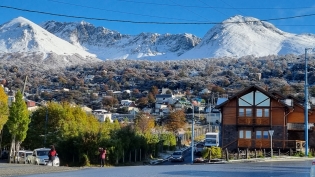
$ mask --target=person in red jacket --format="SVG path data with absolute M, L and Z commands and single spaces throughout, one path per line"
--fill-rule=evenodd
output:
M 51 162 L 52 164 L 53 167 L 54 165 L 54 161 L 57 154 L 57 153 L 54 146 L 52 144 L 51 149 L 48 153 L 49 160 L 46 165 L 50 164 L 48 163 Z
M 105 165 L 106 152 L 106 148 L 99 148 L 99 153 L 100 163 L 100 167 L 104 167 Z

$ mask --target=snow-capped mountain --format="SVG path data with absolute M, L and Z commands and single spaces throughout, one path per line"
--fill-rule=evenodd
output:
M 230 18 L 215 26 L 207 32 L 207 34 L 203 37 L 201 42 L 193 49 L 179 57 L 183 59 L 195 58 L 224 57 L 222 56 L 234 57 L 240 57 L 250 55 L 258 57 L 272 55 L 297 54 L 302 54 L 306 48 L 314 46 L 315 42 L 315 35 L 307 34 L 298 35 L 282 31 L 270 23 L 261 21 L 257 18 L 240 16 L 238 15 Z
M 12 53 L 16 52 L 29 53 L 41 53 L 42 59 L 48 59 L 53 57 L 55 61 L 63 63 L 84 63 L 98 61 L 94 56 L 103 60 L 110 59 L 144 59 L 161 61 L 166 60 L 192 59 L 203 58 L 232 57 L 240 57 L 249 55 L 258 56 L 293 54 L 303 54 L 306 48 L 313 47 L 315 43 L 315 35 L 311 34 L 306 34 L 298 35 L 282 31 L 270 23 L 261 21 L 252 17 L 234 16 L 211 28 L 202 39 L 192 34 L 171 34 L 141 33 L 137 35 L 127 35 L 101 27 L 96 27 L 89 23 L 85 22 L 74 22 L 66 23 L 49 21 L 41 25 L 41 27 L 22 17 L 17 18 L 0 26 L 0 61 L 1 59 L 1 53 Z M 63 56 L 73 56 L 71 57 L 62 57 Z
M 45 53 L 53 52 L 60 55 L 71 55 L 76 53 L 82 56 L 96 56 L 71 45 L 66 41 L 59 38 L 45 30 L 36 24 L 22 17 L 18 17 L 7 23 L 1 26 L 0 27 L 0 50 L 7 52 L 47 52 Z
M 141 33 L 138 35 L 125 35 L 118 32 L 107 29 L 103 27 L 96 27 L 86 22 L 74 23 L 64 23 L 52 21 L 49 21 L 41 25 L 43 28 L 61 38 L 66 40 L 74 45 L 86 50 L 97 55 L 98 58 L 105 59 L 127 59 L 125 58 L 134 59 L 168 60 L 177 59 L 181 55 L 196 46 L 200 42 L 200 38 L 191 34 L 163 34 L 163 35 L 155 33 Z
M 33 54 L 37 54 L 37 56 L 42 55 L 42 60 L 47 59 L 52 57 L 56 59 L 59 56 L 64 59 L 59 61 L 62 66 L 62 62 L 67 63 L 77 63 L 99 61 L 101 60 L 95 58 L 95 55 L 88 52 L 77 47 L 62 39 L 57 37 L 34 23 L 22 17 L 18 17 L 0 26 L 0 53 L 25 53 L 22 55 Z M 70 56 L 76 56 L 78 57 L 68 57 Z M 71 58 L 72 61 L 68 61 Z

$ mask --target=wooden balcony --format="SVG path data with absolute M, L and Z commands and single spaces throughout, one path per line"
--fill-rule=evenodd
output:
M 259 149 L 266 149 L 271 148 L 270 143 L 270 139 L 238 139 L 238 147 L 240 148 Z M 299 140 L 273 140 L 272 145 L 273 143 L 273 148 L 286 149 L 293 149 L 298 150 L 302 148 L 305 143 L 305 141 Z
M 270 123 L 269 118 L 247 118 L 239 117 L 238 120 L 238 124 L 241 125 L 270 125 Z

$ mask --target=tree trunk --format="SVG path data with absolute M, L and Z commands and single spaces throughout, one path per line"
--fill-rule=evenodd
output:
M 20 146 L 21 142 L 20 141 L 16 141 L 15 144 L 15 149 L 17 153 L 15 153 L 18 157 L 19 159 L 19 154 Z M 18 160 L 16 157 L 15 160 Z M 16 163 L 19 161 L 14 162 Z
M 15 136 L 16 135 L 12 136 L 12 139 L 10 149 L 9 157 L 8 158 L 10 164 L 11 162 L 11 158 L 15 164 L 15 157 L 16 153 L 15 148 Z

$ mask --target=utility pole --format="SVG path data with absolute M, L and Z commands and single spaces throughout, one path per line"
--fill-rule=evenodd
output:
M 191 164 L 193 164 L 194 156 L 194 105 L 192 105 L 193 114 L 192 121 L 192 137 L 191 140 L 192 138 L 191 147 Z
M 305 48 L 305 86 L 304 84 L 305 90 L 305 95 L 304 110 L 305 126 L 305 155 L 307 158 L 308 154 L 308 109 L 309 105 L 308 104 L 308 77 L 307 58 L 308 60 L 307 56 L 308 50 L 312 50 L 312 48 Z

